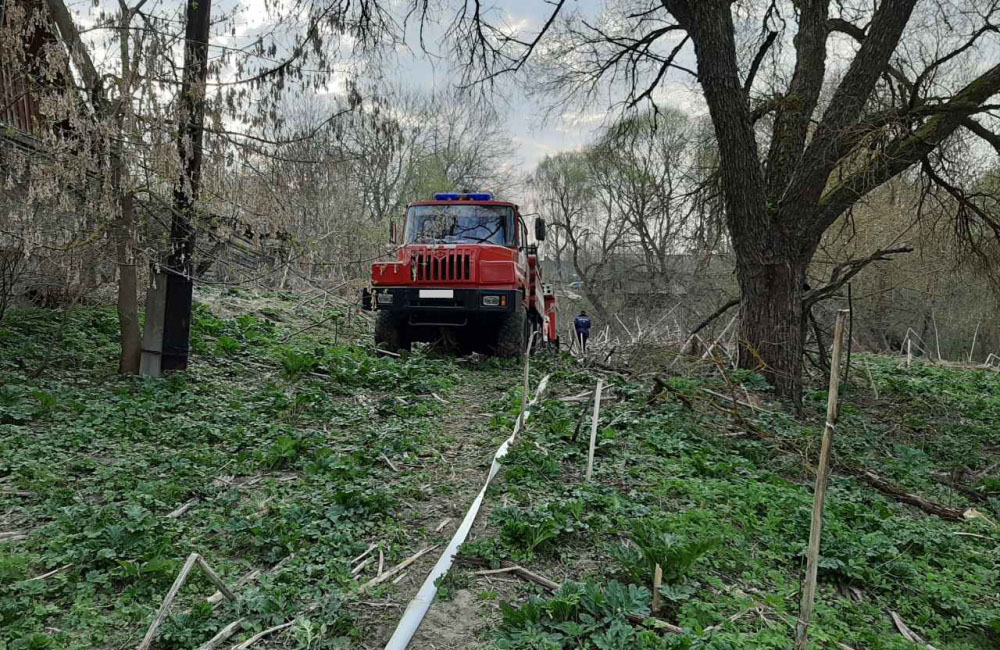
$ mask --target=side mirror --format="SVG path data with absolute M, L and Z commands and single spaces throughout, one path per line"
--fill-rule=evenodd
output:
M 545 220 L 540 217 L 536 217 L 535 222 L 535 237 L 536 241 L 544 241 L 546 234 L 546 225 Z
M 390 243 L 394 244 L 398 244 L 398 227 L 395 221 L 390 223 Z

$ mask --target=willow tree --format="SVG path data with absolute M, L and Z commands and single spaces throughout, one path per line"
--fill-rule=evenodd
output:
M 806 272 L 825 231 L 879 186 L 912 168 L 927 178 L 929 191 L 946 196 L 958 220 L 958 233 L 974 240 L 983 231 L 1000 234 L 1000 216 L 980 194 L 964 189 L 973 178 L 952 173 L 955 160 L 991 156 L 1000 148 L 1000 123 L 994 113 L 1000 82 L 998 59 L 1000 11 L 997 0 L 798 0 L 757 3 L 728 0 L 629 0 L 607 3 L 601 16 L 587 18 L 557 1 L 543 27 L 530 36 L 485 24 L 484 11 L 471 12 L 465 39 L 457 46 L 470 82 L 491 82 L 504 73 L 535 67 L 536 88 L 565 100 L 604 98 L 608 89 L 624 108 L 664 100 L 687 76 L 699 86 L 713 124 L 719 153 L 718 178 L 723 195 L 729 238 L 735 256 L 740 291 L 740 366 L 761 370 L 783 397 L 800 398 L 805 318 L 803 304 L 826 287 L 806 288 Z M 851 268 L 864 267 L 866 257 Z

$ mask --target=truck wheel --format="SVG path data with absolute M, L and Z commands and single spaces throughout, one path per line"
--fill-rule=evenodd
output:
M 405 328 L 405 324 L 397 317 L 388 311 L 378 311 L 376 315 L 375 332 L 375 343 L 376 347 L 392 352 L 398 352 L 403 349 L 410 350 L 410 345 Z
M 526 312 L 522 309 L 516 309 L 502 320 L 498 331 L 496 351 L 498 356 L 506 358 L 521 358 L 525 352 L 527 325 L 527 319 Z

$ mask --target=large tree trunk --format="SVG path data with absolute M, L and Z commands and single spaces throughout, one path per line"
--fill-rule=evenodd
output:
M 737 271 L 741 294 L 740 312 L 739 367 L 760 372 L 775 388 L 776 393 L 797 403 L 802 394 L 801 375 L 804 338 L 804 325 L 802 301 L 808 260 L 792 255 L 782 255 L 775 253 L 770 260 L 765 261 L 738 254 Z
M 745 91 L 740 78 L 730 1 L 725 0 L 666 0 L 667 7 L 692 36 L 698 63 L 699 80 L 704 91 L 720 150 L 719 167 L 729 233 L 737 259 L 737 273 L 741 292 L 740 317 L 739 367 L 760 371 L 775 388 L 777 396 L 798 401 L 801 395 L 801 370 L 804 334 L 802 314 L 802 300 L 806 269 L 816 247 L 803 242 L 803 233 L 791 227 L 801 215 L 789 209 L 783 214 L 766 200 L 766 185 Z

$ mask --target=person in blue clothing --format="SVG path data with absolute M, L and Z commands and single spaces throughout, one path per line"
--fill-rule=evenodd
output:
M 591 325 L 591 321 L 585 311 L 581 311 L 579 315 L 574 320 L 574 325 L 578 341 L 580 342 L 582 352 L 586 352 Z

